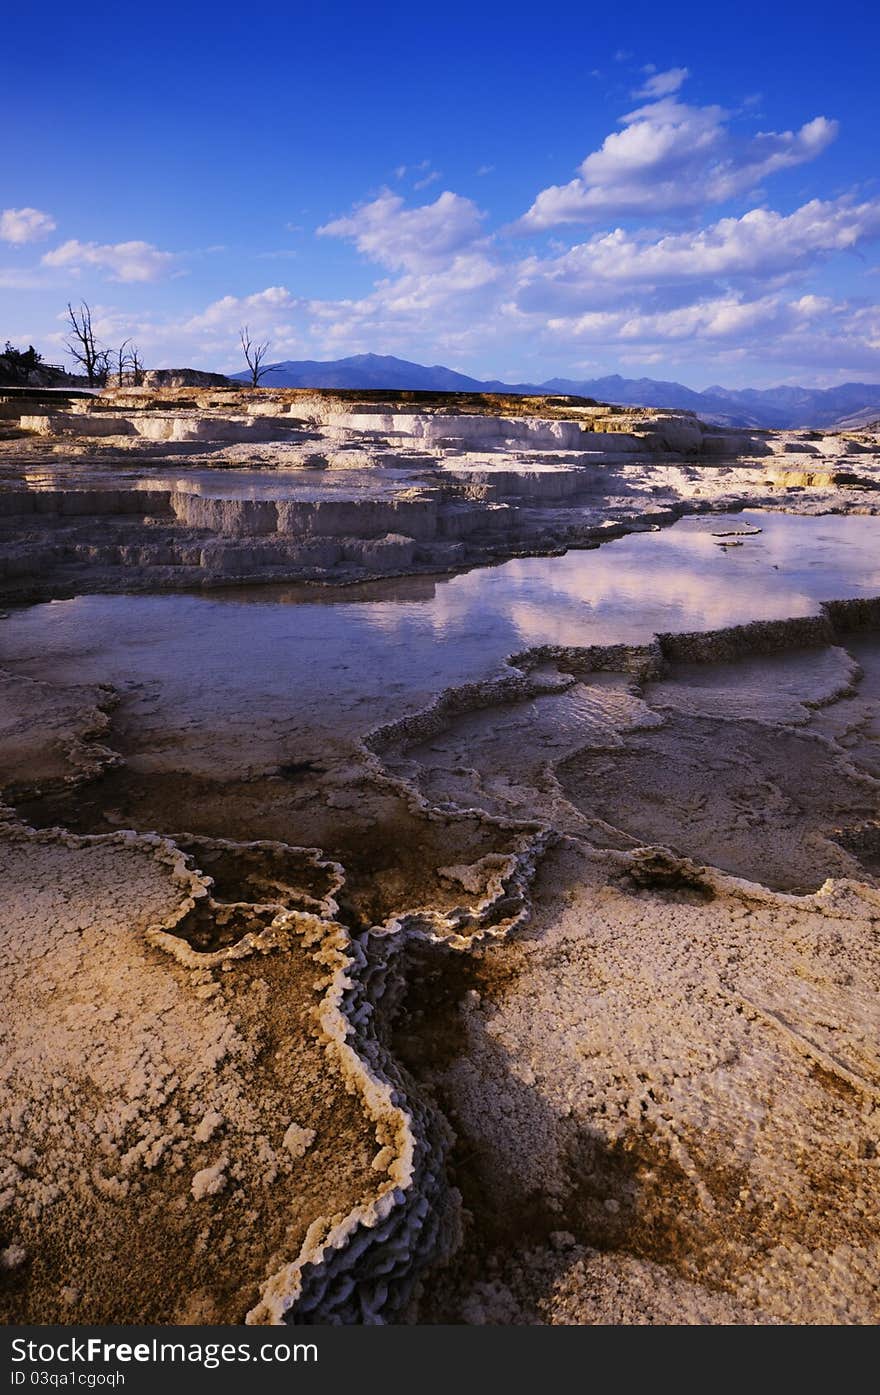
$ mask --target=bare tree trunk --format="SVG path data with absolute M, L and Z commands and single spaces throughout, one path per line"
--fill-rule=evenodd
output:
M 117 382 L 120 387 L 124 385 L 125 377 L 127 369 L 130 364 L 130 356 L 125 352 L 131 341 L 128 338 L 120 347 L 117 353 Z
M 110 352 L 99 347 L 93 331 L 90 308 L 87 303 L 82 302 L 77 312 L 69 302 L 67 307 L 71 336 L 66 347 L 75 362 L 83 368 L 90 386 L 101 385 L 106 381 L 110 365 Z
M 251 376 L 250 386 L 254 388 L 259 387 L 260 379 L 269 371 L 269 366 L 262 366 L 270 346 L 269 340 L 259 345 L 251 339 L 248 326 L 244 325 L 239 332 L 240 342 Z
M 132 346 L 130 356 L 130 362 L 132 382 L 134 386 L 139 386 L 143 383 L 144 367 L 137 346 Z

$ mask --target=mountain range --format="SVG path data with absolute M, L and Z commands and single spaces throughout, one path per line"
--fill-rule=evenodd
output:
M 590 397 L 606 403 L 692 410 L 708 422 L 731 426 L 769 428 L 861 426 L 880 418 L 880 384 L 848 383 L 827 389 L 787 386 L 763 389 L 728 389 L 717 385 L 698 391 L 679 383 L 648 378 L 631 379 L 613 375 L 590 379 L 553 378 L 539 384 L 508 384 L 494 380 L 479 380 L 438 365 L 426 366 L 389 356 L 364 354 L 331 361 L 284 361 L 269 366 L 260 383 L 267 387 L 422 390 L 436 392 L 503 392 L 527 395 L 563 394 Z M 248 373 L 233 375 L 235 381 L 247 381 Z

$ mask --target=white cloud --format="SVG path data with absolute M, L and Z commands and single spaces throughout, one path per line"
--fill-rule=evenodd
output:
M 57 227 L 51 215 L 31 207 L 17 209 L 12 208 L 0 211 L 0 239 L 16 245 L 20 245 L 44 239 Z
M 349 216 L 336 219 L 318 229 L 319 235 L 352 239 L 358 250 L 371 259 L 393 270 L 416 272 L 448 264 L 457 254 L 480 240 L 483 215 L 471 200 L 448 191 L 441 193 L 435 202 L 415 208 L 406 208 L 402 197 L 386 190 L 378 198 L 355 209 Z
M 400 196 L 386 190 L 377 198 L 317 230 L 320 235 L 350 238 L 364 255 L 397 274 L 378 281 L 373 290 L 361 299 L 311 302 L 312 331 L 327 353 L 359 351 L 379 345 L 382 351 L 398 351 L 429 333 L 436 349 L 461 353 L 463 343 L 486 335 L 506 272 L 492 240 L 483 233 L 483 214 L 470 199 L 445 191 L 432 203 L 409 209 Z
M 697 302 L 670 310 L 643 312 L 639 310 L 621 310 L 588 312 L 575 318 L 559 317 L 548 321 L 548 329 L 576 338 L 607 343 L 617 342 L 652 343 L 696 339 L 709 340 L 726 339 L 772 325 L 779 327 L 812 318 L 826 306 L 818 303 L 818 298 L 808 297 L 804 301 L 786 302 L 775 296 L 768 296 L 749 301 L 730 295 Z
M 228 295 L 211 303 L 201 312 L 183 321 L 180 326 L 181 332 L 188 336 L 206 331 L 234 334 L 242 323 L 247 322 L 255 333 L 262 334 L 278 326 L 281 320 L 285 321 L 302 303 L 284 286 L 273 286 L 248 296 L 240 297 Z
M 856 307 L 811 293 L 791 299 L 776 294 L 749 298 L 732 295 L 707 298 L 675 309 L 646 312 L 637 307 L 592 311 L 576 316 L 529 316 L 510 311 L 510 328 L 531 335 L 531 345 L 575 358 L 586 352 L 607 371 L 609 363 L 664 367 L 654 376 L 678 376 L 688 381 L 688 368 L 702 376 L 712 364 L 722 378 L 726 365 L 749 363 L 749 376 L 758 381 L 782 367 L 790 377 L 815 380 L 818 374 L 837 381 L 856 372 L 874 379 L 880 374 L 880 306 Z
M 729 114 L 718 106 L 697 107 L 667 96 L 634 110 L 622 118 L 623 129 L 608 135 L 600 148 L 584 158 L 577 177 L 564 186 L 553 186 L 541 191 L 519 224 L 523 231 L 537 231 L 566 223 L 590 223 L 605 217 L 635 215 L 652 216 L 719 203 L 755 188 L 763 179 L 784 168 L 815 159 L 837 136 L 838 124 L 820 115 L 793 132 L 761 132 L 745 142 L 736 141 L 729 126 Z
M 699 296 L 677 306 L 654 306 L 641 300 L 550 314 L 523 308 L 511 294 L 511 275 L 496 265 L 481 268 L 460 258 L 443 274 L 409 274 L 380 283 L 369 296 L 351 300 L 301 302 L 285 286 L 272 286 L 248 296 L 224 296 L 184 319 L 137 318 L 119 308 L 93 307 L 96 330 L 109 343 L 133 336 L 152 366 L 185 363 L 227 371 L 239 369 L 238 327 L 247 321 L 255 337 L 270 341 L 270 358 L 323 358 L 368 351 L 397 353 L 424 361 L 439 361 L 480 373 L 491 373 L 493 357 L 508 362 L 516 344 L 527 347 L 526 356 L 559 362 L 569 376 L 588 357 L 597 373 L 616 365 L 664 366 L 659 376 L 669 376 L 670 364 L 679 365 L 673 376 L 686 376 L 689 363 L 702 374 L 709 363 L 723 369 L 746 356 L 757 374 L 771 364 L 784 364 L 787 374 L 804 364 L 804 372 L 880 372 L 880 307 L 853 307 L 810 292 L 793 296 L 777 292 L 750 296 L 730 291 Z M 508 379 L 548 376 L 520 368 L 507 373 Z
M 689 104 L 676 95 L 688 73 L 681 67 L 660 72 L 642 69 L 639 106 L 582 163 L 570 184 L 540 192 L 523 224 L 532 231 L 564 224 L 598 224 L 584 234 L 563 226 L 557 241 L 539 253 L 523 257 L 521 244 L 489 231 L 477 202 L 448 190 L 436 196 L 386 190 L 323 225 L 318 235 L 346 240 L 376 268 L 364 291 L 345 298 L 298 298 L 285 286 L 269 286 L 250 294 L 228 294 L 167 317 L 152 311 L 139 317 L 117 307 L 100 311 L 100 334 L 113 342 L 132 334 L 154 364 L 180 362 L 232 371 L 239 367 L 238 326 L 247 322 L 256 338 L 271 341 L 271 359 L 335 357 L 370 350 L 492 374 L 506 364 L 508 378 L 538 379 L 555 370 L 567 376 L 588 358 L 595 373 L 640 364 L 658 376 L 688 376 L 687 367 L 722 374 L 729 364 L 783 365 L 786 374 L 880 372 L 880 309 L 829 298 L 807 274 L 830 258 L 857 251 L 880 234 L 880 196 L 814 198 L 782 213 L 757 198 L 730 216 L 699 219 L 698 210 L 749 193 L 777 171 L 810 161 L 835 138 L 836 123 L 819 116 L 795 130 L 739 136 L 731 115 L 719 106 Z M 71 241 L 47 254 L 34 270 L 16 275 L 53 278 L 49 268 L 97 268 L 118 281 L 148 281 L 173 269 L 173 257 L 143 242 L 109 246 Z M 397 169 L 410 190 L 436 177 L 430 160 Z M 256 257 L 288 255 L 269 241 Z
M 839 122 L 818 115 L 795 132 L 759 132 L 746 148 L 744 156 L 729 159 L 710 172 L 709 202 L 718 203 L 752 189 L 764 179 L 785 168 L 796 166 L 814 160 L 835 140 L 839 131 Z
M 689 75 L 689 70 L 685 67 L 677 67 L 661 72 L 652 72 L 640 88 L 632 94 L 637 97 L 645 97 L 655 99 L 664 97 L 677 92 Z
M 153 282 L 170 273 L 176 260 L 173 254 L 159 250 L 151 244 L 143 241 L 131 241 L 112 244 L 85 243 L 72 239 L 45 254 L 42 259 L 44 265 L 56 268 L 67 268 L 77 273 L 85 267 L 92 267 L 109 274 L 111 280 L 122 282 Z
M 851 250 L 861 242 L 880 235 L 880 198 L 856 205 L 845 198 L 831 201 L 813 200 L 786 216 L 765 208 L 755 208 L 739 218 L 725 218 L 706 228 L 661 236 L 628 232 L 620 228 L 600 234 L 550 259 L 531 258 L 520 264 L 519 281 L 533 306 L 539 304 L 538 293 L 543 287 L 548 303 L 599 294 L 608 285 L 647 289 L 675 284 L 744 278 L 765 279 L 787 276 L 835 252 Z
M 880 230 L 880 202 L 813 201 L 787 216 L 763 209 L 692 232 L 650 237 L 616 230 L 549 258 L 505 263 L 486 239 L 446 253 L 444 261 L 382 278 L 365 297 L 300 301 L 285 286 L 272 286 L 248 296 L 226 295 L 180 322 L 150 327 L 141 339 L 160 346 L 173 342 L 189 361 L 229 370 L 237 367 L 237 327 L 247 321 L 256 336 L 270 340 L 272 358 L 331 357 L 366 351 L 399 353 L 403 356 L 478 369 L 492 353 L 508 356 L 515 343 L 540 356 L 651 366 L 673 362 L 726 365 L 745 353 L 772 362 L 820 361 L 822 341 L 836 364 L 880 365 L 880 312 L 853 311 L 809 290 L 785 294 L 781 277 L 767 290 L 769 271 L 787 271 L 814 258 L 847 249 Z M 741 289 L 731 288 L 740 275 Z

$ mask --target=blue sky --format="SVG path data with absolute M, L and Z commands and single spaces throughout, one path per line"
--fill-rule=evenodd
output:
M 237 329 L 242 322 L 271 343 L 271 358 L 333 358 L 361 352 L 389 353 L 509 381 L 604 375 L 676 377 L 694 386 L 880 380 L 880 86 L 876 79 L 876 4 L 706 4 L 550 5 L 537 9 L 457 2 L 419 14 L 414 4 L 241 6 L 33 7 L 4 14 L 0 74 L 0 339 L 35 343 L 52 361 L 62 361 L 64 302 L 85 298 L 107 343 L 133 336 L 148 364 L 237 369 Z

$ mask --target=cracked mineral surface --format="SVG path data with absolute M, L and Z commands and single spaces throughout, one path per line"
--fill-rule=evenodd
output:
M 869 1323 L 880 1317 L 880 1012 L 880 568 L 877 561 L 877 440 L 863 433 L 717 433 L 683 413 L 630 412 L 558 400 L 351 401 L 352 394 L 119 393 L 21 424 L 27 433 L 0 443 L 0 798 L 0 995 L 0 1309 L 6 1322 Z

